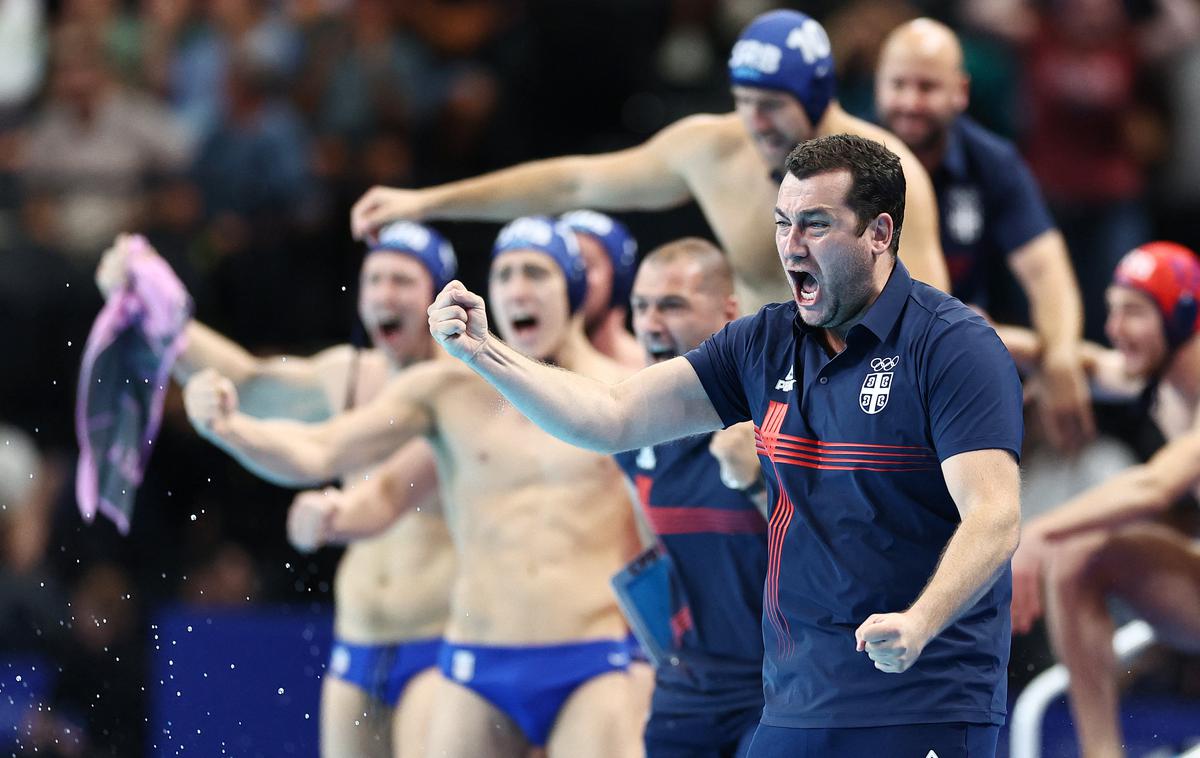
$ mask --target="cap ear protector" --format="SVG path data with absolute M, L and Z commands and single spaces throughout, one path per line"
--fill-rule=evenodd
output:
M 556 262 L 566 278 L 569 307 L 572 315 L 578 310 L 586 296 L 587 284 L 585 267 L 575 234 L 565 223 L 557 222 L 546 216 L 528 216 L 515 219 L 500 230 L 493 248 L 493 260 L 507 251 L 522 249 L 533 250 L 547 254 Z
M 1188 248 L 1173 242 L 1157 241 L 1142 245 L 1126 254 L 1119 262 L 1114 272 L 1113 281 L 1115 285 L 1133 288 L 1149 296 L 1162 316 L 1166 340 L 1171 350 L 1175 350 L 1200 329 L 1200 259 Z
M 613 272 L 610 302 L 610 307 L 628 307 L 637 265 L 637 243 L 624 224 L 605 214 L 589 210 L 578 210 L 561 215 L 560 220 L 577 233 L 589 234 L 597 239 L 605 250 L 611 263 Z

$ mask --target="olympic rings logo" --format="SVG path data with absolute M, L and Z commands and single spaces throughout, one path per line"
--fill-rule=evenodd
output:
M 892 371 L 898 364 L 899 360 L 899 356 L 894 356 L 890 358 L 874 358 L 870 364 L 873 371 L 879 372 L 884 371 Z

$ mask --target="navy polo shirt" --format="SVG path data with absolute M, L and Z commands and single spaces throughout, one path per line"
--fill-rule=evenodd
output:
M 813 331 L 804 325 L 793 302 L 774 304 L 734 322 L 686 355 L 725 425 L 753 418 L 771 505 L 763 618 L 765 706 L 763 724 L 787 727 L 832 728 L 943 722 L 1002 723 L 1005 709 L 1011 579 L 1008 568 L 981 599 L 928 645 L 914 666 L 902 674 L 880 673 L 865 653 L 855 652 L 854 630 L 872 613 L 905 611 L 923 590 L 960 519 L 940 468 L 941 462 L 961 452 L 1000 448 L 1018 457 L 1022 436 L 1022 391 L 1012 359 L 992 329 L 962 302 L 918 281 L 898 261 L 887 285 L 860 322 L 848 332 L 844 351 L 830 359 Z
M 767 523 L 746 493 L 726 487 L 720 480 L 718 463 L 708 450 L 711 435 L 701 435 L 615 455 L 615 459 L 637 490 L 643 513 L 674 565 L 682 600 L 673 620 L 681 665 L 658 668 L 652 706 L 657 711 L 681 713 L 707 713 L 761 707 L 763 700 L 762 679 L 763 640 L 761 630 L 762 596 L 767 560 Z
M 938 203 L 941 242 L 951 281 L 951 294 L 965 302 L 987 308 L 988 278 L 1001 270 L 1007 256 L 1036 237 L 1055 226 L 1034 177 L 1012 143 L 990 132 L 966 116 L 959 116 L 949 130 L 947 149 L 941 165 L 931 175 Z

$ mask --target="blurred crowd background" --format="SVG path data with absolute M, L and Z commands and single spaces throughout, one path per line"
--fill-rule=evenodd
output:
M 328 603 L 336 550 L 302 558 L 287 546 L 282 522 L 291 493 L 258 481 L 190 431 L 175 389 L 127 539 L 106 522 L 83 525 L 74 502 L 73 408 L 78 369 L 88 327 L 101 305 L 92 274 L 102 252 L 120 231 L 142 231 L 179 272 L 194 297 L 198 317 L 254 351 L 303 353 L 357 336 L 353 303 L 361 246 L 349 237 L 348 208 L 370 185 L 425 186 L 545 156 L 629 147 L 687 113 L 731 109 L 724 64 L 733 39 L 749 18 L 780 3 L 738 0 L 0 0 L 0 652 L 0 658 L 35 653 L 53 661 L 52 707 L 39 711 L 35 733 L 15 749 L 48 754 L 140 756 L 146 742 L 144 677 L 149 613 L 169 603 L 203 607 Z M 896 24 L 922 14 L 944 20 L 961 33 L 973 82 L 971 115 L 1020 144 L 1063 230 L 1085 294 L 1089 338 L 1102 339 L 1102 288 L 1112 271 L 1101 263 L 1147 239 L 1168 238 L 1200 250 L 1200 33 L 1196 0 L 857 0 L 793 3 L 826 24 L 838 63 L 841 103 L 856 115 L 872 117 L 872 77 L 880 41 Z M 645 250 L 688 233 L 711 237 L 697 208 L 625 217 Z M 468 285 L 482 287 L 494 225 L 436 224 L 456 245 Z M 1015 682 L 1050 660 L 1034 652 L 1013 658 Z M 1155 444 L 1152 430 L 1123 430 L 1143 457 Z M 1081 66 L 1073 55 L 1106 48 L 1109 67 Z M 66 725 L 86 735 L 70 749 L 52 743 Z

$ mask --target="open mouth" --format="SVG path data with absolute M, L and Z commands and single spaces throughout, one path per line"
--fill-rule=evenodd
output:
M 650 357 L 653 362 L 662 362 L 678 356 L 678 352 L 674 349 L 670 347 L 648 347 L 647 351 Z
M 377 326 L 378 330 L 385 339 L 389 339 L 400 333 L 403 325 L 401 320 L 396 318 L 380 321 Z
M 512 328 L 514 333 L 519 337 L 526 337 L 537 328 L 538 322 L 536 318 L 531 316 L 523 316 L 512 319 Z
M 815 304 L 819 296 L 820 286 L 818 280 L 812 275 L 806 272 L 794 272 L 789 272 L 797 298 L 799 304 L 803 306 L 810 306 Z

